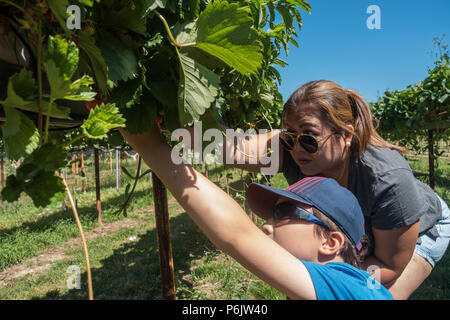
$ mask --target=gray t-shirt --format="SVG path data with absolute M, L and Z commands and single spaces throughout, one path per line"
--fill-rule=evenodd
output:
M 415 178 L 409 165 L 399 152 L 388 148 L 376 148 L 369 145 L 362 156 L 351 159 L 349 172 L 348 189 L 355 195 L 359 202 L 365 218 L 365 229 L 373 246 L 373 239 L 372 228 L 388 230 L 410 225 L 420 219 L 420 233 L 426 233 L 433 237 L 437 237 L 438 233 L 435 224 L 442 216 L 442 208 L 439 200 L 431 188 Z M 283 173 L 290 185 L 304 177 L 288 151 L 284 150 L 283 159 Z

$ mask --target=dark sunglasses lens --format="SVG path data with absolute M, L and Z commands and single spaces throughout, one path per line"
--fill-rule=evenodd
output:
M 273 217 L 277 220 L 281 220 L 289 218 L 293 215 L 297 207 L 293 204 L 288 202 L 284 202 L 277 205 L 273 208 Z
M 316 139 L 312 136 L 306 135 L 300 136 L 299 141 L 299 142 L 303 149 L 309 153 L 313 153 L 317 152 L 318 148 L 318 144 Z
M 283 146 L 284 147 L 288 150 L 289 150 L 293 149 L 294 143 L 294 139 L 290 136 L 286 134 L 280 134 L 280 142 Z

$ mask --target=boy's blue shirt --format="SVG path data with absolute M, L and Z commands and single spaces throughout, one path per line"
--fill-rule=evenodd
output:
M 356 268 L 346 263 L 331 262 L 324 265 L 314 262 L 300 260 L 306 267 L 312 279 L 318 300 L 393 300 L 392 296 L 388 290 L 378 282 L 367 272 Z

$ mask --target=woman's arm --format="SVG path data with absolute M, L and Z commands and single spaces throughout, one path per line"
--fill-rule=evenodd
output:
M 234 258 L 251 272 L 291 298 L 304 299 L 316 299 L 315 290 L 310 276 L 304 264 L 267 236 L 253 223 L 240 205 L 215 184 L 194 169 L 189 165 L 183 164 L 177 165 L 172 162 L 170 147 L 162 141 L 157 128 L 153 127 L 150 131 L 144 134 L 132 135 L 122 129 L 120 131 L 129 144 L 140 154 L 145 162 L 160 179 L 203 232 L 217 247 Z
M 409 226 L 399 228 L 391 230 L 382 230 L 373 228 L 374 242 L 375 248 L 374 255 L 369 257 L 364 261 L 363 266 L 365 270 L 374 270 L 369 266 L 377 266 L 378 270 L 374 277 L 377 280 L 387 288 L 399 277 L 413 256 L 414 250 L 419 232 L 419 220 L 417 222 Z

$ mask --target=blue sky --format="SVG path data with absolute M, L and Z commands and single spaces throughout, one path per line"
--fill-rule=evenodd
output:
M 427 78 L 427 68 L 432 66 L 434 61 L 431 54 L 434 50 L 433 38 L 445 34 L 444 43 L 450 44 L 450 0 L 440 0 L 421 1 L 415 0 L 345 0 L 341 1 L 331 0 L 308 0 L 312 7 L 311 15 L 302 10 L 303 26 L 297 38 L 299 49 L 291 45 L 289 56 L 282 55 L 281 58 L 289 63 L 287 67 L 279 69 L 283 81 L 279 88 L 285 101 L 296 88 L 309 81 L 321 79 L 331 80 L 346 88 L 355 90 L 364 96 L 369 102 L 373 102 L 387 90 L 403 89 L 408 85 Z M 368 29 L 366 23 L 371 14 L 365 12 L 370 5 L 377 5 L 381 12 L 381 29 Z

